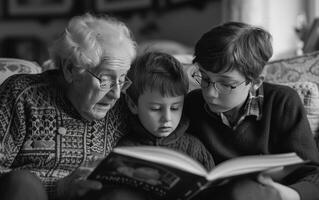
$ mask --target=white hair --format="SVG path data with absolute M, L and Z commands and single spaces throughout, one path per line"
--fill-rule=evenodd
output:
M 84 68 L 94 67 L 100 64 L 108 50 L 107 46 L 123 44 L 127 45 L 129 53 L 133 59 L 136 54 L 136 43 L 133 39 L 130 31 L 126 25 L 118 20 L 109 16 L 97 17 L 87 13 L 82 16 L 76 16 L 71 19 L 62 35 L 54 42 L 50 49 L 50 55 L 52 60 L 56 67 L 60 68 L 65 67 L 66 62 L 70 62 L 77 66 L 86 67 Z

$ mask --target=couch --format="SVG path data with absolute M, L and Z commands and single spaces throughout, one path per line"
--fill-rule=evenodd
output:
M 311 128 L 318 147 L 319 147 L 319 79 L 319 51 L 317 52 L 309 53 L 304 55 L 285 59 L 270 61 L 265 67 L 263 71 L 263 76 L 265 77 L 265 81 L 273 83 L 286 85 L 296 90 L 300 97 L 304 105 Z M 192 62 L 192 55 L 174 55 L 183 65 L 189 77 L 196 69 Z M 198 88 L 198 84 L 197 84 L 190 78 L 190 90 Z

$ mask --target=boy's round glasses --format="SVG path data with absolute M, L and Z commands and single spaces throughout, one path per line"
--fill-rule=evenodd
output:
M 195 73 L 192 74 L 192 76 L 195 80 L 201 87 L 201 88 L 206 89 L 213 85 L 213 86 L 219 93 L 224 94 L 229 94 L 235 89 L 244 83 L 248 83 L 247 82 L 246 80 L 242 82 L 237 84 L 238 85 L 231 85 L 220 82 L 214 82 L 212 81 L 208 78 L 204 78 L 199 74 L 195 72 Z
M 129 88 L 129 87 L 132 83 L 132 82 L 126 75 L 124 81 L 119 80 L 118 82 L 113 80 L 107 79 L 105 79 L 101 78 L 92 72 L 88 70 L 84 70 L 94 77 L 99 80 L 100 84 L 100 89 L 104 91 L 110 90 L 117 85 L 119 85 L 121 90 L 122 91 L 124 92 L 125 90 Z

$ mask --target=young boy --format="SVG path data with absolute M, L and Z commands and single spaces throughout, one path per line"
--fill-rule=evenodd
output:
M 272 55 L 271 35 L 263 29 L 251 26 L 243 23 L 231 22 L 213 28 L 202 36 L 195 46 L 195 56 L 193 61 L 198 67 L 198 71 L 193 74 L 193 78 L 200 84 L 201 89 L 195 90 L 188 94 L 185 100 L 185 112 L 190 118 L 190 132 L 194 133 L 205 145 L 213 156 L 216 164 L 234 157 L 255 154 L 272 154 L 288 152 L 295 152 L 304 159 L 318 163 L 319 157 L 307 119 L 305 111 L 298 95 L 294 90 L 288 87 L 264 83 L 261 75 L 263 68 Z M 289 177 L 283 182 L 277 183 L 266 177 L 260 176 L 259 181 L 243 178 L 219 188 L 207 192 L 216 199 L 240 199 L 244 200 L 253 199 L 280 199 L 284 200 L 301 199 L 319 199 L 319 180 L 318 165 L 306 165 Z
M 187 154 L 201 163 L 208 169 L 211 169 L 214 165 L 213 159 L 211 155 L 197 138 L 184 132 L 188 127 L 188 122 L 182 114 L 184 101 L 184 97 L 187 93 L 189 84 L 187 75 L 184 73 L 182 65 L 172 56 L 166 53 L 154 52 L 149 52 L 136 58 L 131 67 L 127 75 L 132 80 L 132 84 L 127 91 L 127 102 L 132 114 L 130 123 L 132 132 L 120 140 L 119 145 L 150 145 L 167 147 Z

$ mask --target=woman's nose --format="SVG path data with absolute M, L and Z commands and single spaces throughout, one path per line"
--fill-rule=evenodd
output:
M 113 98 L 115 99 L 119 99 L 121 94 L 121 88 L 119 84 L 114 84 L 114 85 L 109 92 L 110 92 Z

